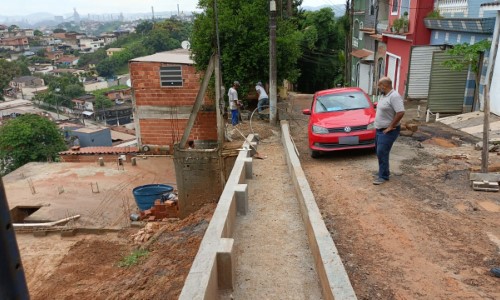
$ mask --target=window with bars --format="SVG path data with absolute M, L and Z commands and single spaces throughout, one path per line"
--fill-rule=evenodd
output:
M 165 67 L 160 67 L 160 81 L 161 87 L 182 87 L 183 85 L 182 74 L 182 66 L 163 66 Z

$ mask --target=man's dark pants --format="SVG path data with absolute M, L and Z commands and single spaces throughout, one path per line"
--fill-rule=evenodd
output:
M 385 180 L 389 180 L 390 173 L 389 164 L 389 155 L 393 144 L 399 135 L 400 131 L 400 126 L 397 126 L 396 128 L 386 134 L 382 133 L 385 129 L 376 129 L 376 152 L 379 166 L 379 170 L 378 177 Z

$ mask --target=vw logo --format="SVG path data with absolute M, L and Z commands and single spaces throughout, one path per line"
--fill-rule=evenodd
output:
M 347 126 L 344 128 L 345 133 L 346 132 L 347 133 L 351 132 L 351 127 Z

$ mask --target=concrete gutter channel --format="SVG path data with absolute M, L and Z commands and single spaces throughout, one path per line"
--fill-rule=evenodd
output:
M 219 299 L 219 291 L 232 290 L 235 280 L 235 257 L 233 233 L 235 221 L 237 214 L 245 215 L 248 210 L 248 188 L 244 180 L 252 178 L 252 150 L 240 151 L 216 209 L 202 241 L 179 298 L 183 300 L 200 299 Z M 289 125 L 287 121 L 281 121 L 281 136 L 288 168 L 292 179 L 306 231 L 316 270 L 324 299 L 357 299 L 347 274 L 331 236 L 325 225 L 306 177 L 302 169 L 292 141 L 290 135 Z M 242 148 L 250 149 L 249 140 L 256 147 L 255 137 L 250 134 Z

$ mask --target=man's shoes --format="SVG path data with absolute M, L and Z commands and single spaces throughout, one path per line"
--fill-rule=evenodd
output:
M 388 180 L 386 180 L 382 178 L 379 177 L 373 181 L 374 186 L 375 185 L 379 185 L 383 184 Z
M 375 178 L 379 178 L 379 173 L 378 172 L 374 172 L 373 174 L 372 172 L 372 177 Z M 389 175 L 390 178 L 392 175 Z

